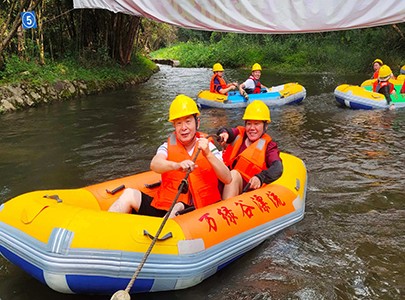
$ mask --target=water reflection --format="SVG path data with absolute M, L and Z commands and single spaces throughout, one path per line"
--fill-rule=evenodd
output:
M 223 270 L 194 288 L 181 291 L 133 296 L 137 299 L 388 299 L 402 299 L 405 292 L 405 200 L 405 151 L 405 110 L 389 111 L 355 111 L 338 107 L 333 95 L 334 88 L 341 83 L 361 83 L 365 76 L 340 76 L 329 74 L 279 75 L 264 69 L 261 81 L 268 86 L 290 82 L 299 82 L 307 88 L 307 97 L 301 105 L 276 108 L 271 111 L 272 122 L 267 130 L 283 151 L 299 156 L 307 164 L 309 180 L 305 220 L 276 235 Z M 167 119 L 170 102 L 180 92 L 195 98 L 199 90 L 208 88 L 211 69 L 187 69 L 162 66 L 160 71 L 146 83 L 120 91 L 40 107 L 21 112 L 0 116 L 0 203 L 23 192 L 40 189 L 78 187 L 146 170 L 156 149 L 172 129 Z M 63 295 L 49 289 L 0 258 L 0 300 L 42 299 L 110 299 L 106 296 Z M 204 109 L 201 116 L 201 131 L 214 134 L 219 127 L 242 125 L 243 110 Z M 247 70 L 227 70 L 228 80 L 242 82 L 248 74 Z

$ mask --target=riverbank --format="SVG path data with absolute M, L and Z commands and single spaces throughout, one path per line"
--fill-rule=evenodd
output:
M 57 101 L 63 101 L 88 95 L 101 93 L 105 91 L 113 90 L 144 82 L 149 79 L 151 75 L 159 70 L 158 66 L 150 60 L 140 56 L 133 59 L 130 65 L 123 67 L 113 64 L 106 64 L 102 67 L 98 66 L 91 66 L 70 61 L 54 63 L 42 67 L 37 65 L 17 62 L 10 60 L 6 72 L 2 73 L 0 84 L 0 114 L 11 112 L 50 103 Z
M 391 26 L 384 26 L 375 28 L 352 30 L 341 32 L 302 34 L 276 35 L 240 34 L 228 33 L 212 33 L 210 39 L 201 40 L 195 39 L 185 42 L 180 42 L 150 53 L 151 59 L 168 59 L 180 61 L 181 67 L 192 68 L 206 67 L 211 68 L 214 63 L 218 62 L 222 64 L 225 69 L 250 69 L 254 63 L 259 63 L 266 70 L 286 74 L 304 74 L 330 72 L 336 74 L 344 74 L 373 73 L 372 62 L 377 58 L 382 59 L 384 63 L 390 66 L 396 76 L 399 73 L 401 66 L 405 64 L 405 49 L 402 45 L 404 41 Z

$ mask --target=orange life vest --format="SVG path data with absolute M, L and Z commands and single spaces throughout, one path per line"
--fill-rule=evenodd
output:
M 373 75 L 373 79 L 378 79 L 379 75 L 379 70 L 378 70 L 376 71 L 375 71 Z
M 180 194 L 177 202 L 182 202 L 188 205 L 193 205 L 197 208 L 203 207 L 221 200 L 221 196 L 218 189 L 218 178 L 209 162 L 201 152 L 195 162 L 198 167 L 193 170 L 189 175 L 188 180 L 189 186 L 187 194 Z M 152 202 L 152 206 L 159 209 L 168 210 L 170 207 L 178 191 L 178 188 L 185 177 L 186 173 L 178 170 L 163 173 L 161 186 L 159 188 L 155 197 Z M 168 148 L 168 155 L 167 159 L 171 161 L 180 162 L 187 159 L 192 159 L 197 151 L 197 147 L 195 147 L 192 157 L 191 157 L 181 143 L 177 139 L 173 132 L 169 137 L 167 142 Z M 200 137 L 200 133 L 197 133 L 197 137 Z
M 223 89 L 227 88 L 227 85 L 225 81 L 222 77 L 218 76 L 218 74 L 214 74 L 211 79 L 210 86 L 210 92 L 215 93 L 219 93 L 219 91 L 217 91 L 218 86 L 220 86 L 222 90 Z M 214 83 L 215 79 L 216 77 L 219 81 L 219 85 Z M 224 94 L 227 95 L 227 94 L 228 93 Z
M 387 81 L 382 81 L 376 80 L 373 84 L 373 91 L 378 93 L 380 89 L 386 86 L 390 87 L 389 88 L 389 93 L 392 93 L 394 89 L 394 85 L 391 82 Z
M 238 135 L 232 143 L 228 145 L 223 155 L 224 162 L 228 167 L 232 169 L 236 169 L 242 176 L 245 181 L 249 181 L 250 178 L 259 173 L 267 168 L 266 161 L 266 152 L 268 144 L 272 141 L 272 138 L 266 133 L 258 140 L 245 149 L 242 153 L 238 154 L 239 150 L 242 145 L 244 141 L 245 133 L 245 128 L 241 126 L 238 126 L 239 131 Z

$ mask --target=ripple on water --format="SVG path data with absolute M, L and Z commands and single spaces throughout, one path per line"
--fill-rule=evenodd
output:
M 356 111 L 339 107 L 334 99 L 333 88 L 346 81 L 353 82 L 354 77 L 327 74 L 283 75 L 266 73 L 266 69 L 262 76 L 264 83 L 277 84 L 297 80 L 307 88 L 307 97 L 301 104 L 271 109 L 271 121 L 268 131 L 282 150 L 300 157 L 306 164 L 308 171 L 308 187 L 305 219 L 279 233 L 196 287 L 187 290 L 148 296 L 136 295 L 140 299 L 166 298 L 181 299 L 363 299 L 403 299 L 405 292 L 405 192 L 405 110 L 389 111 Z M 31 190 L 59 187 L 77 187 L 146 170 L 157 148 L 172 130 L 171 124 L 167 121 L 170 102 L 180 92 L 195 98 L 199 90 L 207 88 L 212 73 L 209 68 L 186 69 L 164 66 L 146 82 L 131 88 L 104 94 L 0 116 L 0 176 L 1 180 L 0 198 L 6 198 Z M 3 300 L 17 299 L 14 292 L 23 299 L 29 289 L 32 299 L 56 298 L 72 299 L 30 282 L 0 257 L 0 275 L 7 279 L 8 284 L 0 278 L 0 294 Z M 219 127 L 242 125 L 243 109 L 234 110 L 204 109 L 201 113 L 201 130 L 213 134 Z M 240 82 L 248 76 L 247 70 L 226 70 L 227 79 Z M 87 299 L 87 296 L 73 296 L 77 299 Z M 360 83 L 365 76 L 358 76 Z

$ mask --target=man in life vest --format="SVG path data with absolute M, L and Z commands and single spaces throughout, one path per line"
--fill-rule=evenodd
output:
M 223 193 L 223 200 L 238 195 L 245 189 L 248 184 L 250 189 L 255 189 L 259 188 L 264 184 L 272 183 L 282 175 L 283 169 L 282 162 L 279 154 L 280 152 L 277 145 L 266 132 L 268 124 L 270 121 L 270 113 L 269 109 L 265 103 L 259 100 L 255 100 L 247 106 L 243 118 L 245 121 L 245 126 L 239 126 L 235 128 L 220 128 L 217 134 L 221 136 L 226 147 L 223 156 L 224 163 L 231 169 L 232 181 L 224 186 Z
M 373 83 L 373 91 L 379 93 L 383 94 L 385 96 L 387 103 L 390 107 L 388 108 L 392 109 L 394 108 L 394 104 L 390 105 L 392 101 L 391 96 L 391 95 L 395 95 L 395 90 L 394 85 L 388 80 L 391 78 L 392 72 L 389 66 L 385 65 L 384 65 L 380 68 L 379 72 L 379 76 L 377 80 Z
M 241 95 L 245 97 L 248 101 L 248 95 L 246 94 L 254 94 L 261 93 L 262 88 L 267 89 L 260 81 L 261 73 L 262 69 L 260 64 L 256 63 L 252 66 L 251 73 L 251 74 L 247 80 L 239 86 L 239 90 Z
M 224 184 L 229 184 L 231 180 L 231 175 L 229 170 L 223 162 L 221 154 L 212 142 L 205 138 L 197 131 L 200 124 L 200 113 L 194 100 L 185 95 L 178 95 L 171 104 L 169 112 L 169 121 L 173 123 L 174 131 L 158 149 L 150 164 L 151 169 L 161 175 L 161 184 L 154 198 L 135 189 L 129 188 L 125 189 L 123 193 L 109 208 L 109 212 L 132 213 L 163 217 L 167 212 L 175 199 L 180 185 L 186 174 L 190 170 L 188 181 L 188 188 L 185 193 L 181 193 L 169 217 L 174 217 L 176 213 L 190 206 L 199 208 L 221 200 L 221 196 L 218 187 L 218 179 Z M 200 148 L 200 152 L 194 163 L 193 159 Z
M 224 94 L 222 95 L 227 95 L 229 91 L 234 90 L 236 89 L 238 85 L 237 82 L 234 82 L 227 84 L 223 77 L 224 71 L 223 66 L 219 63 L 215 63 L 213 66 L 213 75 L 210 82 L 210 92 L 215 93 Z
M 383 61 L 380 59 L 374 59 L 373 64 L 372 63 L 374 72 L 372 78 L 373 79 L 378 79 L 379 75 L 379 70 L 383 64 Z

